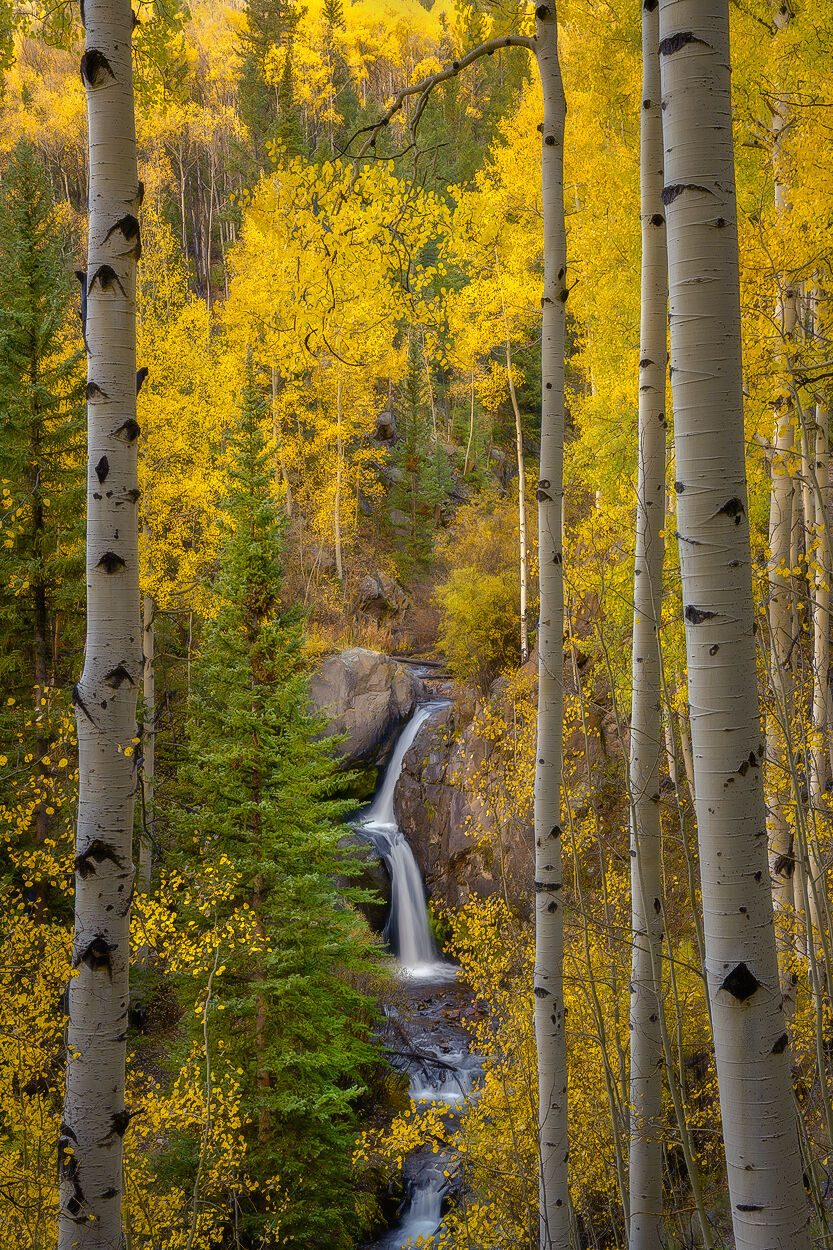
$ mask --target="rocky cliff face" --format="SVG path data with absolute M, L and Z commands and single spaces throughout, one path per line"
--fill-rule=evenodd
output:
M 411 844 L 426 883 L 429 897 L 455 909 L 465 903 L 469 896 L 487 897 L 496 894 L 504 897 L 512 909 L 525 914 L 529 911 L 533 876 L 532 824 L 512 820 L 505 822 L 497 818 L 484 794 L 483 777 L 488 775 L 489 759 L 494 745 L 478 734 L 477 726 L 465 712 L 450 706 L 438 710 L 423 726 L 403 762 L 403 771 L 394 797 L 398 823 Z

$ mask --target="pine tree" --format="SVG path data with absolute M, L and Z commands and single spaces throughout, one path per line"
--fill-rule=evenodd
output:
M 239 110 L 241 119 L 248 129 L 253 159 L 258 170 L 264 170 L 269 164 L 268 145 L 281 138 L 281 129 L 286 129 L 287 110 L 283 97 L 286 93 L 284 82 L 278 88 L 267 81 L 267 60 L 274 49 L 284 47 L 288 50 L 285 65 L 290 63 L 292 37 L 300 17 L 293 0 L 246 0 L 246 31 L 241 35 L 242 59 L 239 83 Z M 291 77 L 291 66 L 285 73 Z
M 281 1237 L 300 1247 L 351 1247 L 350 1163 L 355 1100 L 363 1088 L 362 1068 L 372 1057 L 369 1002 L 353 985 L 368 972 L 372 947 L 365 927 L 334 882 L 351 872 L 338 848 L 343 802 L 333 799 L 335 765 L 319 719 L 309 714 L 300 615 L 282 602 L 282 535 L 273 498 L 274 472 L 265 438 L 266 405 L 249 368 L 237 427 L 230 436 L 230 484 L 216 618 L 208 623 L 195 676 L 190 733 L 190 762 L 185 771 L 181 820 L 183 860 L 198 874 L 217 862 L 228 862 L 234 879 L 222 922 L 249 936 L 224 953 L 222 976 L 215 982 L 212 1021 L 223 1033 L 212 1065 L 228 1064 L 242 1082 L 245 1129 L 252 1170 L 262 1183 L 246 1216 L 250 1233 L 269 1242 L 270 1185 L 277 1176 L 282 1206 Z M 212 919 L 199 915 L 185 919 L 207 926 Z
M 4 416 L 0 432 L 0 475 L 2 530 L 0 537 L 0 682 L 5 696 L 0 707 L 0 750 L 15 771 L 7 787 L 0 767 L 0 801 L 21 801 L 20 767 L 26 769 L 35 843 L 42 844 L 54 828 L 59 779 L 49 748 L 67 727 L 69 681 L 80 654 L 83 592 L 83 352 L 76 350 L 71 308 L 74 284 L 69 267 L 71 239 L 52 200 L 48 177 L 32 145 L 22 141 L 14 150 L 0 188 L 0 406 Z

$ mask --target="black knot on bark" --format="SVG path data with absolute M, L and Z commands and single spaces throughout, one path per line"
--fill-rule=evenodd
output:
M 89 49 L 81 56 L 80 69 L 82 78 L 92 87 L 98 86 L 106 76 L 116 79 L 106 55 L 96 49 Z
M 133 678 L 124 664 L 122 662 L 106 674 L 104 679 L 106 683 L 112 687 L 117 689 L 126 681 L 132 685 L 136 685 Z
M 737 497 L 732 497 L 719 509 L 717 515 L 724 514 L 735 520 L 736 525 L 740 524 L 743 515 L 745 510 L 742 501 Z
M 99 398 L 104 399 L 108 398 L 107 394 L 93 381 L 87 383 L 85 390 L 85 396 L 88 401 L 94 401 Z
M 656 10 L 658 4 L 658 0 L 644 0 L 643 7 L 644 11 L 648 12 L 652 12 Z
M 685 184 L 673 184 L 665 187 L 662 192 L 661 197 L 663 204 L 667 206 L 673 203 L 685 190 L 698 191 L 709 194 L 709 188 L 700 184 L 687 183 Z
M 111 952 L 116 949 L 116 944 L 110 944 L 103 935 L 97 935 L 87 946 L 81 954 L 75 959 L 73 967 L 77 967 L 82 963 L 87 965 L 91 971 L 98 971 L 102 970 L 111 971 Z
M 109 461 L 106 455 L 103 455 L 95 466 L 95 470 L 99 483 L 103 483 L 106 479 L 109 473 Z
M 93 275 L 89 282 L 87 290 L 91 292 L 95 283 L 98 282 L 102 290 L 108 291 L 118 286 L 124 296 L 126 294 L 123 286 L 115 270 L 109 264 L 104 264 L 99 267 Z
M 706 621 L 714 618 L 717 614 L 713 611 L 700 609 L 693 605 L 688 605 L 685 609 L 684 615 L 686 620 L 693 624 L 698 625 Z
M 788 1034 L 785 1032 L 775 1041 L 771 1049 L 771 1054 L 780 1054 L 784 1052 L 788 1044 Z
M 121 868 L 121 863 L 113 848 L 101 840 L 96 838 L 84 851 L 76 857 L 74 863 L 77 874 L 84 880 L 95 874 L 97 866 L 107 861 L 112 862 L 117 868 Z
M 120 568 L 126 567 L 124 559 L 116 553 L 109 551 L 103 554 L 97 563 L 97 567 L 101 567 L 109 575 L 113 574 Z
M 727 991 L 739 1002 L 743 1002 L 750 998 L 759 987 L 759 983 L 746 964 L 742 961 L 728 974 L 720 987 Z
M 543 987 L 538 986 L 534 988 L 534 993 L 537 998 L 542 999 L 551 996 L 551 991 Z
M 703 40 L 694 35 L 690 30 L 686 32 L 679 32 L 667 37 L 659 42 L 659 52 L 661 56 L 671 55 L 692 43 L 696 43 L 708 47 L 709 45 Z
M 550 146 L 555 145 L 556 141 L 555 137 L 552 135 L 547 135 L 544 139 L 545 145 Z
M 138 438 L 141 431 L 138 422 L 133 418 L 129 418 L 113 432 L 113 436 L 121 438 L 128 442 L 133 442 Z
M 717 654 L 719 650 L 719 644 L 714 643 L 709 650 L 709 656 L 713 656 Z
M 665 221 L 664 217 L 660 214 L 653 214 L 650 220 L 653 226 L 658 227 L 664 225 Z
M 111 226 L 105 235 L 104 242 L 106 243 L 116 231 L 120 231 L 127 242 L 131 242 L 140 238 L 140 229 L 138 220 L 133 214 L 126 214 Z
M 120 1137 L 124 1137 L 133 1113 L 126 1109 L 112 1114 L 111 1121 L 111 1132 Z
M 536 8 L 536 17 L 540 20 L 546 19 L 549 15 L 550 11 L 548 7 L 544 5 L 541 5 Z

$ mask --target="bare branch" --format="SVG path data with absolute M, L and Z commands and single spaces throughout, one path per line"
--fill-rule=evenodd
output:
M 416 146 L 416 130 L 431 92 L 438 86 L 456 76 L 471 64 L 485 56 L 490 55 L 507 47 L 522 47 L 534 52 L 536 43 L 532 37 L 517 35 L 507 35 L 490 40 L 478 46 L 459 59 L 452 62 L 443 69 L 425 78 L 420 82 L 401 89 L 385 113 L 374 123 L 358 131 L 350 138 L 342 151 L 342 155 L 346 154 L 354 141 L 363 133 L 367 136 L 353 159 L 353 175 L 349 189 L 352 190 L 359 173 L 359 163 L 374 147 L 378 136 L 391 121 L 402 109 L 407 100 L 413 96 L 418 96 L 417 107 L 408 128 L 411 136 L 412 146 Z

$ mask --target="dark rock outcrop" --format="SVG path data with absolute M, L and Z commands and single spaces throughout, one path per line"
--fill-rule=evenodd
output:
M 410 604 L 410 600 L 405 592 L 395 579 L 380 571 L 365 576 L 359 585 L 358 592 L 358 602 L 360 609 L 375 620 L 380 621 L 386 618 L 402 618 Z
M 532 828 L 514 821 L 501 827 L 481 795 L 482 785 L 475 786 L 475 777 L 487 776 L 493 744 L 478 735 L 474 722 L 467 723 L 452 705 L 438 710 L 422 727 L 403 762 L 403 770 L 394 796 L 398 823 L 411 844 L 431 897 L 454 909 L 464 904 L 469 896 L 487 897 L 496 893 L 506 898 L 512 908 L 524 914 L 529 911 L 533 873 Z
M 399 729 L 412 712 L 422 693 L 422 683 L 402 664 L 379 652 L 363 648 L 352 648 L 327 658 L 315 674 L 310 684 L 310 698 L 313 709 L 327 716 L 326 736 L 346 734 L 346 739 L 338 749 L 347 768 L 359 764 L 378 766 L 386 762 Z
M 373 896 L 357 902 L 357 906 L 367 920 L 370 927 L 375 933 L 381 933 L 387 920 L 391 899 L 391 885 L 389 873 L 381 856 L 372 841 L 356 830 L 350 830 L 339 842 L 340 847 L 352 863 L 361 869 L 356 875 L 345 876 L 339 880 L 339 885 L 348 885 Z

